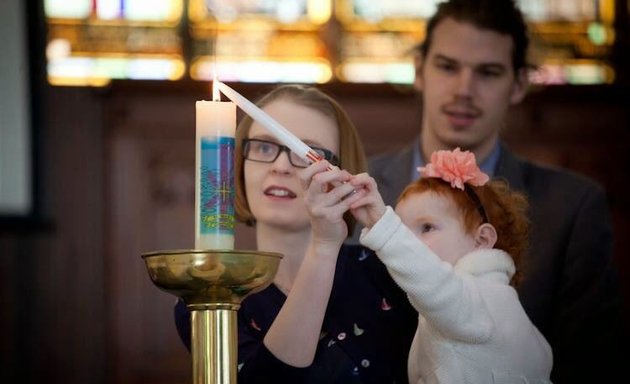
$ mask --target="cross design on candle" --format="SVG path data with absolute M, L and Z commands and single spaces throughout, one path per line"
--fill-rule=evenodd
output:
M 208 189 L 205 193 L 210 197 L 205 204 L 205 208 L 209 208 L 218 207 L 221 211 L 231 210 L 231 207 L 224 206 L 234 195 L 232 186 L 227 180 L 231 180 L 231 174 L 234 172 L 229 172 L 223 169 L 222 169 L 220 173 L 215 171 L 207 171 L 208 183 Z
M 216 193 L 220 195 L 222 199 L 225 199 L 229 198 L 233 191 L 231 187 L 226 182 L 222 182 L 224 183 L 221 183 L 220 188 L 216 189 Z

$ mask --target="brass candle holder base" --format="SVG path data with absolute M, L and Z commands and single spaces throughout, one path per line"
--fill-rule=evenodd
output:
M 252 251 L 226 250 L 173 250 L 146 253 L 142 255 L 147 267 L 150 278 L 157 287 L 182 299 L 191 311 L 191 347 L 193 378 L 193 384 L 236 384 L 237 372 L 237 312 L 243 299 L 250 294 L 260 291 L 268 286 L 273 280 L 282 256 L 276 253 Z

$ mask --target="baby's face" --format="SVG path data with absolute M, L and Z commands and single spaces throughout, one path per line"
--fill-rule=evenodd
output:
M 411 194 L 398 203 L 395 210 L 407 227 L 444 261 L 454 264 L 463 256 L 475 249 L 475 240 L 472 234 L 466 233 L 463 224 L 462 216 L 454 202 L 450 198 L 429 191 Z

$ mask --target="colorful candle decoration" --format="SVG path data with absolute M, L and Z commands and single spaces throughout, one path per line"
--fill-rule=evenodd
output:
M 195 249 L 234 249 L 234 159 L 236 116 L 236 105 L 232 102 L 221 102 L 216 80 L 213 84 L 213 101 L 196 101 L 196 160 L 195 195 Z

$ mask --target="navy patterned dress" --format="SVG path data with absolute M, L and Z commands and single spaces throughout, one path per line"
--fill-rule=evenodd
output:
M 264 290 L 245 299 L 238 313 L 238 340 L 239 384 L 256 383 L 407 383 L 407 359 L 410 346 L 417 324 L 417 313 L 410 305 L 405 294 L 390 277 L 385 267 L 372 251 L 360 246 L 344 245 L 340 251 L 331 295 L 325 316 L 319 343 L 313 364 L 305 368 L 297 368 L 286 364 L 277 359 L 263 344 L 263 339 L 287 297 L 273 284 Z M 175 306 L 175 318 L 178 332 L 186 346 L 190 349 L 190 327 L 189 312 L 181 301 Z

